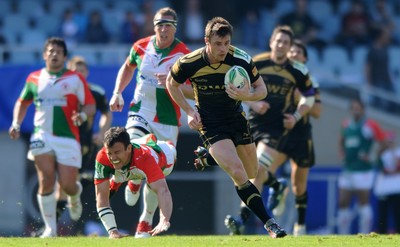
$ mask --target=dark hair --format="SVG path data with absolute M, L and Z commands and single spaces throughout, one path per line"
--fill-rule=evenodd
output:
M 278 26 L 274 29 L 272 34 L 270 40 L 273 40 L 278 33 L 283 33 L 289 36 L 290 40 L 290 44 L 293 45 L 294 35 L 293 31 L 290 26 L 286 25 L 281 25 L 279 26 Z
M 228 21 L 221 17 L 215 17 L 208 21 L 208 22 L 205 29 L 205 36 L 206 38 L 210 38 L 211 36 L 216 35 L 220 37 L 224 37 L 227 35 L 228 35 L 232 36 L 233 32 L 233 28 L 231 24 Z
M 294 45 L 300 48 L 301 49 L 302 49 L 304 56 L 306 59 L 307 62 L 308 58 L 308 53 L 307 49 L 305 45 L 302 41 L 298 39 L 294 39 L 293 41 L 293 45 Z
M 50 37 L 52 38 L 47 39 L 45 43 L 43 48 L 43 52 L 46 52 L 48 46 L 51 45 L 56 45 L 62 47 L 64 51 L 64 56 L 67 56 L 68 54 L 68 52 L 66 44 L 64 40 L 64 39 L 57 37 Z
M 360 105 L 362 109 L 365 109 L 365 105 L 363 101 L 360 97 L 355 97 L 351 99 L 350 104 L 351 105 L 354 103 L 356 103 Z
M 155 19 L 158 15 L 163 16 L 172 16 L 175 21 L 178 21 L 178 18 L 175 10 L 169 7 L 166 7 L 159 9 L 156 13 L 154 17 L 154 20 L 153 21 L 157 19 Z
M 130 144 L 130 137 L 128 133 L 124 127 L 112 127 L 106 131 L 104 135 L 104 140 L 103 142 L 105 147 L 112 147 L 114 144 L 119 142 L 124 144 L 125 150 Z

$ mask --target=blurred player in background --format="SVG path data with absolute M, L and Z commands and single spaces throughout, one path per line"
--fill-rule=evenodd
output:
M 167 74 L 176 60 L 183 55 L 188 53 L 189 51 L 185 44 L 175 37 L 177 26 L 177 13 L 172 9 L 167 7 L 158 10 L 153 19 L 154 29 L 155 34 L 139 40 L 133 44 L 129 55 L 126 61 L 121 67 L 117 76 L 113 95 L 110 101 L 110 107 L 111 111 L 122 111 L 124 104 L 122 93 L 133 77 L 136 68 L 137 69 L 136 86 L 133 98 L 130 104 L 126 127 L 132 141 L 147 134 L 152 133 L 160 140 L 167 140 L 172 141 L 176 146 L 178 137 L 178 128 L 180 124 L 180 109 L 171 99 L 165 86 Z M 153 216 L 157 207 L 157 195 L 146 186 L 144 188 L 144 208 L 138 224 L 135 237 L 140 238 L 150 236 L 149 232 L 152 226 Z M 142 180 L 129 180 L 125 190 L 125 200 L 128 205 L 132 206 L 136 204 L 140 194 Z M 182 89 L 189 94 L 187 97 L 193 98 L 193 94 L 190 85 L 183 85 Z M 119 188 L 120 184 L 113 183 L 112 190 L 116 191 Z
M 158 141 L 153 134 L 146 135 L 140 139 L 136 138 L 132 143 L 130 137 L 125 128 L 121 127 L 112 127 L 106 132 L 104 140 L 104 146 L 98 153 L 96 159 L 95 178 L 97 210 L 99 217 L 108 233 L 110 238 L 119 238 L 127 236 L 119 231 L 116 222 L 113 210 L 111 208 L 109 199 L 110 195 L 111 177 L 115 182 L 120 183 L 133 179 L 146 179 L 148 187 L 156 194 L 159 204 L 160 217 L 159 222 L 155 228 L 152 229 L 147 233 L 153 236 L 168 230 L 170 226 L 170 222 L 173 206 L 172 198 L 165 177 L 172 172 L 176 158 L 176 149 L 170 142 Z
M 205 46 L 179 59 L 172 68 L 167 80 L 167 87 L 174 101 L 187 113 L 189 127 L 199 132 L 204 145 L 218 165 L 230 176 L 234 183 L 237 192 L 242 201 L 250 208 L 261 221 L 271 237 L 278 238 L 286 236 L 285 232 L 266 211 L 259 190 L 248 180 L 256 176 L 258 166 L 255 146 L 250 134 L 248 121 L 240 101 L 253 101 L 263 99 L 267 94 L 265 85 L 256 68 L 250 56 L 245 52 L 231 45 L 233 29 L 229 22 L 220 17 L 215 17 L 207 23 L 205 30 Z M 227 71 L 234 65 L 242 66 L 249 74 L 250 82 L 240 89 L 233 86 L 228 87 L 224 86 L 224 78 Z M 192 83 L 196 104 L 196 110 L 192 108 L 186 100 L 184 94 L 180 88 L 189 79 Z
M 259 167 L 254 183 L 259 191 L 263 191 L 263 186 L 267 184 L 270 188 L 267 208 L 272 211 L 284 202 L 285 192 L 287 188 L 287 181 L 282 178 L 278 180 L 274 175 L 276 171 L 289 157 L 298 163 L 300 159 L 308 158 L 303 160 L 301 165 L 292 165 L 292 179 L 294 191 L 296 198 L 296 204 L 301 205 L 306 204 L 307 200 L 306 187 L 308 168 L 314 164 L 314 160 L 309 158 L 310 147 L 305 143 L 304 139 L 311 140 L 311 132 L 307 132 L 307 136 L 288 135 L 299 121 L 306 121 L 304 117 L 309 111 L 315 102 L 315 93 L 307 69 L 304 64 L 288 59 L 287 55 L 293 43 L 293 33 L 289 26 L 278 26 L 274 30 L 270 39 L 271 52 L 265 52 L 254 57 L 254 62 L 264 80 L 269 94 L 262 100 L 249 103 L 249 118 L 252 135 L 256 141 Z M 239 216 L 235 218 L 228 214 L 225 220 L 225 224 L 232 234 L 244 234 L 244 225 L 251 214 L 246 206 L 242 205 Z M 296 90 L 300 99 L 295 101 Z M 295 140 L 298 145 L 293 145 Z
M 357 205 L 356 212 L 359 216 L 359 222 L 358 233 L 368 233 L 372 230 L 373 218 L 373 212 L 370 203 L 370 195 L 374 180 L 374 175 L 371 158 L 371 153 L 375 142 L 383 143 L 385 138 L 385 134 L 376 121 L 367 118 L 364 105 L 360 99 L 357 98 L 350 101 L 351 118 L 344 120 L 341 127 L 341 134 L 339 144 L 340 154 L 343 160 L 344 164 L 342 172 L 339 177 L 338 181 L 339 193 L 339 205 L 337 220 L 337 229 L 339 234 L 350 234 L 353 217 L 353 213 L 351 209 L 352 201 L 353 196 L 357 198 Z
M 79 129 L 81 138 L 80 140 L 82 152 L 82 167 L 80 173 L 83 188 L 82 198 L 91 198 L 94 192 L 93 177 L 95 165 L 95 159 L 97 152 L 102 146 L 104 134 L 111 126 L 112 120 L 112 114 L 109 109 L 108 102 L 105 92 L 105 89 L 100 85 L 89 82 L 89 88 L 95 100 L 96 106 L 96 111 L 100 113 L 97 132 L 94 132 L 94 124 L 95 116 L 89 118 L 86 122 L 79 126 Z M 84 58 L 80 56 L 73 56 L 67 63 L 67 68 L 73 71 L 79 72 L 87 80 L 89 73 L 89 68 Z M 83 216 L 80 222 L 80 225 L 84 225 L 89 221 L 97 221 L 97 216 L 95 203 L 92 199 L 87 201 L 82 201 L 83 205 Z M 86 229 L 82 229 L 82 226 L 78 226 L 78 231 L 83 231 L 84 234 Z
M 55 184 L 57 179 L 61 188 L 68 196 L 68 207 L 71 219 L 78 220 L 82 213 L 82 206 L 80 198 L 82 186 L 78 179 L 78 172 L 81 167 L 82 157 L 79 141 L 80 137 L 78 127 L 95 113 L 95 103 L 86 81 L 81 75 L 65 68 L 64 64 L 67 58 L 67 48 L 64 40 L 60 38 L 49 38 L 44 45 L 43 56 L 45 63 L 45 68 L 31 73 L 28 77 L 24 88 L 14 107 L 13 122 L 9 132 L 11 139 L 17 139 L 20 135 L 20 126 L 24 119 L 29 106 L 33 101 L 35 105 L 34 132 L 31 137 L 29 153 L 33 156 L 39 183 L 37 198 L 41 214 L 46 228 L 40 237 L 44 238 L 57 236 L 56 209 Z
M 292 191 L 295 196 L 295 207 L 297 210 L 297 220 L 293 228 L 293 235 L 298 236 L 306 234 L 306 227 L 305 220 L 307 205 L 307 181 L 309 170 L 315 163 L 315 158 L 312 134 L 312 129 L 310 116 L 317 119 L 320 117 L 321 111 L 321 100 L 319 88 L 319 84 L 314 77 L 311 77 L 312 84 L 315 94 L 315 101 L 310 111 L 301 120 L 297 122 L 293 129 L 289 133 L 287 144 L 287 148 L 281 151 L 284 153 L 290 158 L 291 169 L 291 179 Z M 295 40 L 288 53 L 288 58 L 304 64 L 307 62 L 308 54 L 306 46 L 299 40 Z M 276 207 L 273 211 L 275 216 L 283 216 L 285 207 L 285 203 L 281 203 L 280 207 Z M 301 95 L 297 89 L 295 92 L 295 101 L 299 102 Z M 301 173 L 297 171 L 301 169 Z

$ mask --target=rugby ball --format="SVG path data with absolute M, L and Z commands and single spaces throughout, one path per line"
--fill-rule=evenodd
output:
M 224 80 L 225 85 L 228 86 L 229 84 L 233 84 L 235 87 L 240 88 L 244 87 L 245 83 L 245 78 L 250 84 L 250 78 L 247 72 L 243 67 L 235 65 L 236 66 L 233 66 L 226 72 Z

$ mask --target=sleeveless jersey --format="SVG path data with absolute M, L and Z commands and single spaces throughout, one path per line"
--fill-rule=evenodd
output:
M 105 146 L 98 153 L 96 158 L 95 169 L 94 183 L 98 184 L 105 180 L 109 179 L 114 175 L 115 182 L 120 183 L 130 180 L 141 180 L 146 179 L 148 183 L 151 183 L 164 178 L 163 170 L 173 165 L 174 164 L 167 164 L 166 157 L 160 146 L 156 145 L 156 139 L 154 135 L 150 134 L 145 144 L 131 143 L 133 146 L 133 154 L 130 161 L 120 169 L 115 169 L 113 165 L 107 156 Z
M 210 64 L 208 61 L 205 47 L 192 52 L 179 59 L 174 65 L 171 70 L 171 75 L 175 81 L 182 84 L 189 79 L 193 87 L 196 107 L 201 117 L 203 125 L 217 125 L 222 122 L 228 124 L 237 119 L 237 114 L 244 114 L 241 102 L 230 98 L 225 91 L 224 78 L 227 71 L 234 65 L 238 65 L 244 68 L 249 75 L 251 83 L 255 82 L 260 76 L 250 56 L 245 52 L 231 45 L 224 61 L 216 64 Z
M 23 90 L 20 96 L 19 100 L 24 103 L 29 103 L 33 102 L 35 106 L 34 123 L 34 132 L 46 132 L 56 136 L 62 137 L 75 138 L 79 143 L 79 131 L 78 127 L 74 125 L 71 118 L 74 111 L 79 112 L 80 105 L 95 104 L 94 99 L 89 89 L 87 82 L 80 74 L 64 69 L 58 73 L 50 73 L 44 67 L 43 69 L 33 72 L 28 76 Z
M 161 73 L 168 74 L 172 66 L 178 58 L 190 52 L 184 43 L 177 39 L 176 38 L 170 47 L 163 49 L 157 48 L 155 44 L 156 36 L 149 36 L 134 43 L 131 49 L 129 56 L 126 61 L 129 66 L 136 66 L 138 70 L 136 80 L 137 82 L 132 101 L 131 100 L 129 111 L 132 112 L 142 112 L 146 115 L 150 115 L 152 119 L 146 119 L 148 120 L 168 125 L 177 126 L 181 125 L 179 121 L 181 116 L 180 109 L 172 99 L 164 86 L 158 84 L 155 73 Z
M 254 57 L 254 62 L 258 69 L 266 85 L 269 94 L 263 100 L 269 103 L 270 107 L 266 113 L 262 115 L 255 112 L 251 109 L 249 111 L 249 117 L 251 128 L 270 126 L 267 128 L 283 130 L 283 113 L 294 113 L 297 107 L 294 100 L 294 91 L 297 87 L 304 96 L 311 96 L 315 94 L 308 72 L 307 68 L 302 64 L 288 59 L 284 64 L 278 65 L 273 62 L 270 57 L 270 53 L 266 52 L 258 55 Z
M 360 159 L 360 156 L 364 154 L 369 154 L 372 148 L 374 141 L 380 141 L 384 140 L 385 136 L 383 131 L 375 121 L 368 119 L 364 118 L 357 122 L 350 120 L 345 120 L 342 125 L 341 135 L 342 135 L 344 142 L 344 153 L 345 151 L 344 169 L 350 171 L 362 171 L 371 170 L 372 168 L 371 162 Z

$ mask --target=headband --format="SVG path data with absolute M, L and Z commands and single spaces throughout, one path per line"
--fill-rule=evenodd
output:
M 170 24 L 174 26 L 176 29 L 177 25 L 177 21 L 176 20 L 164 19 L 155 19 L 153 22 L 154 26 L 160 25 L 163 24 Z

